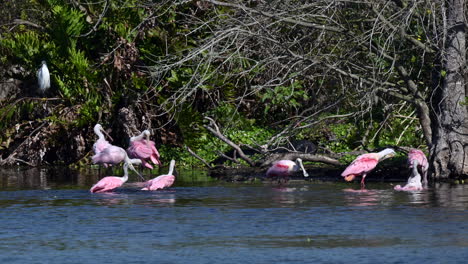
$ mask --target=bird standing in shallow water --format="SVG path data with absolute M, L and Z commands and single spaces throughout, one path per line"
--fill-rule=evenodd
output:
M 304 167 L 300 158 L 296 158 L 296 162 L 289 160 L 280 160 L 273 163 L 271 167 L 267 170 L 266 175 L 268 177 L 274 177 L 283 178 L 287 180 L 290 175 L 294 172 L 299 170 L 299 166 L 302 169 L 304 177 L 308 177 L 309 176 Z
M 394 190 L 401 191 L 418 191 L 423 190 L 423 187 L 421 181 L 421 176 L 418 171 L 418 167 L 419 163 L 417 159 L 413 159 L 415 160 L 412 160 L 412 173 L 408 180 L 406 185 L 402 187 L 403 186 L 398 185 L 394 187 Z
M 416 166 L 418 170 L 420 168 L 422 172 L 423 176 L 423 180 L 422 183 L 424 188 L 427 188 L 428 186 L 427 174 L 429 165 L 427 159 L 425 155 L 421 150 L 417 149 L 411 149 L 408 154 L 408 164 L 409 168 L 414 168 L 412 167 Z M 418 165 L 414 165 L 416 160 Z
M 123 185 L 128 179 L 128 167 L 133 165 L 130 164 L 141 164 L 141 161 L 138 159 L 133 159 L 126 162 L 124 163 L 123 168 L 124 172 L 124 176 L 123 177 L 113 176 L 109 176 L 105 177 L 99 181 L 94 185 L 92 187 L 90 190 L 91 193 L 95 193 L 106 192 L 111 191 Z
M 46 90 L 50 88 L 50 74 L 45 61 L 42 61 L 41 64 L 42 64 L 40 68 L 38 69 L 37 74 L 39 91 L 40 91 L 43 96 L 46 91 Z
M 143 176 L 133 167 L 132 163 L 136 163 L 134 162 L 130 162 L 130 159 L 124 149 L 113 145 L 109 145 L 109 146 L 93 156 L 92 157 L 92 162 L 95 164 L 101 164 L 105 166 L 106 167 L 110 165 L 114 165 L 118 164 L 122 162 L 128 163 L 128 166 L 144 180 Z M 136 159 L 140 161 L 138 164 L 141 164 L 141 161 L 138 159 Z
M 146 182 L 144 186 L 146 186 L 141 190 L 147 190 L 151 191 L 171 187 L 175 180 L 175 176 L 173 174 L 174 169 L 175 165 L 175 160 L 171 160 L 168 174 L 158 176 L 153 179 Z
M 149 139 L 150 134 L 150 130 L 144 130 L 140 135 L 136 136 L 130 138 L 130 145 L 127 149 L 127 154 L 128 152 L 129 157 L 141 159 L 142 165 L 150 169 L 153 169 L 153 166 L 148 162 L 151 161 L 157 165 L 161 166 L 161 163 L 159 159 L 160 155 L 158 151 L 155 146 L 155 143 Z
M 365 188 L 365 178 L 367 174 L 375 168 L 379 161 L 395 156 L 396 154 L 394 150 L 390 148 L 388 148 L 376 153 L 369 153 L 358 156 L 342 173 L 341 176 L 347 181 L 352 181 L 357 175 L 362 175 L 361 188 Z

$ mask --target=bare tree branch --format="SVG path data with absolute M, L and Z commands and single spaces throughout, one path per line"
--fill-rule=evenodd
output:
M 217 137 L 236 150 L 240 157 L 241 158 L 247 162 L 250 166 L 255 166 L 255 164 L 242 150 L 238 145 L 234 143 L 223 135 L 220 131 L 219 128 L 216 123 L 213 119 L 209 117 L 204 118 L 210 121 L 210 125 L 204 125 L 205 128 L 210 131 L 213 135 Z

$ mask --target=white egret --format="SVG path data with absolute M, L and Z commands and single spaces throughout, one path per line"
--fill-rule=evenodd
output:
M 50 88 L 50 74 L 45 61 L 42 61 L 42 65 L 37 72 L 38 83 L 39 89 L 42 94 L 44 94 L 47 89 Z

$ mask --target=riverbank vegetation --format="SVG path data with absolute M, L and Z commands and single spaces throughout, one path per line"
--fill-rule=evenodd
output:
M 0 108 L 0 156 L 3 164 L 25 163 L 33 166 L 53 163 L 83 165 L 89 163 L 95 136 L 92 131 L 93 124 L 100 123 L 112 134 L 114 144 L 127 147 L 129 137 L 149 127 L 165 162 L 175 158 L 179 163 L 211 167 L 222 162 L 231 166 L 246 165 L 257 166 L 304 145 L 311 146 L 302 157 L 305 161 L 335 164 L 349 161 L 352 155 L 388 146 L 402 146 L 401 153 L 411 147 L 423 148 L 430 157 L 432 176 L 441 178 L 454 177 L 467 174 L 465 143 L 468 128 L 465 98 L 466 75 L 466 4 L 464 0 L 440 1 L 304 1 L 143 1 L 19 0 L 6 3 L 0 12 L 0 75 L 2 88 Z M 46 60 L 51 73 L 52 87 L 45 95 L 38 93 L 35 74 L 42 60 Z

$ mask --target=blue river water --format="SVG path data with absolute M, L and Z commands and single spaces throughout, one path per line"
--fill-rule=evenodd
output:
M 90 194 L 89 189 L 98 176 L 68 175 L 44 172 L 37 174 L 20 171 L 0 174 L 0 263 L 354 263 L 465 263 L 468 256 L 468 185 L 435 184 L 427 191 L 409 193 L 393 191 L 391 183 L 369 183 L 366 190 L 359 190 L 359 183 L 290 182 L 280 186 L 269 182 L 229 183 L 208 179 L 204 181 L 199 175 L 178 178 L 174 186 L 168 190 L 149 192 L 141 191 L 130 182 L 112 193 Z

